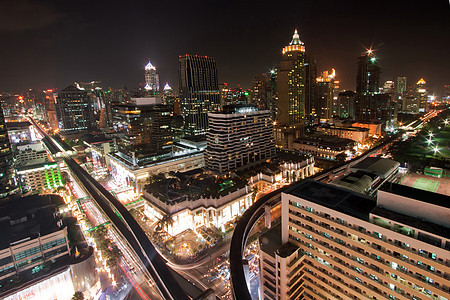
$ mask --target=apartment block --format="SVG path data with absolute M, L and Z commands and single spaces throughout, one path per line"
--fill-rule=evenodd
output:
M 268 248 L 261 236 L 261 250 L 260 299 L 269 299 L 430 299 L 441 300 L 449 298 L 450 286 L 450 197 L 395 184 L 384 185 L 375 199 L 330 185 L 307 179 L 282 194 L 281 238 L 279 242 L 280 247 Z M 287 254 L 279 251 L 284 247 L 291 249 Z M 264 241 L 270 244 L 272 240 Z
M 60 170 L 58 163 L 54 162 L 43 162 L 37 164 L 22 166 L 17 168 L 17 173 L 23 182 L 24 180 L 24 185 L 29 189 L 36 191 L 51 190 L 61 186 L 63 186 Z

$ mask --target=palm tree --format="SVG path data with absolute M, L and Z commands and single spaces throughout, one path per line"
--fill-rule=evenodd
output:
M 165 214 L 158 222 L 158 227 L 162 229 L 165 229 L 167 233 L 168 231 L 169 226 L 173 225 L 173 220 L 171 215 L 169 214 Z
M 253 185 L 252 190 L 252 202 L 254 202 L 256 198 L 258 191 L 258 186 L 254 185 Z
M 84 300 L 84 296 L 82 292 L 78 291 L 76 292 L 75 292 L 71 299 L 72 300 Z

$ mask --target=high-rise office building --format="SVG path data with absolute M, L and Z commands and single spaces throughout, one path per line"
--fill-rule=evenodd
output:
M 252 84 L 251 97 L 251 103 L 257 105 L 261 109 L 275 111 L 274 94 L 274 90 L 270 81 L 270 77 L 267 74 L 263 73 L 262 74 L 258 74 L 254 76 Z
M 377 60 L 372 50 L 369 50 L 364 53 L 358 58 L 358 62 L 356 82 L 356 90 L 355 113 L 355 119 L 364 121 L 371 120 L 374 107 L 374 102 L 373 95 L 379 93 L 379 85 L 380 67 Z
M 205 56 L 187 55 L 179 56 L 179 85 L 181 108 L 185 126 L 185 134 L 190 135 L 205 134 L 208 127 L 208 113 L 220 110 L 220 97 L 216 64 L 214 58 Z
M 373 50 L 369 50 L 362 54 L 358 59 L 357 79 L 356 86 L 356 91 L 358 95 L 374 94 L 379 92 L 379 85 L 380 73 L 381 69 L 377 59 L 374 54 Z
M 171 130 L 170 126 L 171 120 L 171 108 L 167 105 L 163 105 L 161 98 L 132 98 L 132 103 L 116 105 L 112 106 L 113 114 L 113 129 L 123 136 L 119 139 L 118 144 L 120 151 L 129 154 L 136 151 L 150 153 L 159 153 L 164 151 L 164 147 L 171 144 Z
M 316 114 L 315 109 L 314 100 L 315 102 L 315 93 L 317 73 L 316 66 L 316 61 L 311 53 L 306 53 L 305 72 L 305 118 L 309 124 L 315 120 L 314 115 Z
M 355 105 L 355 119 L 359 121 L 381 121 L 385 122 L 386 126 L 394 124 L 396 121 L 397 105 L 394 101 L 393 94 L 385 93 L 380 93 L 380 73 L 381 69 L 377 59 L 372 50 L 369 50 L 359 57 L 358 62 Z M 393 83 L 388 84 L 393 86 Z
M 150 61 L 149 61 L 147 65 L 145 67 L 145 80 L 146 84 L 144 88 L 147 91 L 159 92 L 159 76 L 157 72 L 156 67 L 153 66 Z
M 206 135 L 207 139 L 207 147 L 205 153 L 205 166 L 210 170 L 221 174 L 235 170 L 246 165 L 253 164 L 266 160 L 275 156 L 275 147 L 273 135 L 273 128 L 270 110 L 258 110 L 256 106 L 246 105 L 231 105 L 224 107 L 222 111 L 208 114 L 209 124 L 209 128 Z
M 289 45 L 284 47 L 282 51 L 282 59 L 277 74 L 277 105 L 275 131 L 275 138 L 277 146 L 285 148 L 292 148 L 292 140 L 300 136 L 301 129 L 304 125 L 305 113 L 305 45 L 300 39 L 296 29 Z
M 7 200 L 7 197 L 17 193 L 19 189 L 17 180 L 15 176 L 13 154 L 10 143 L 4 117 L 3 111 L 0 106 L 0 203 Z
M 339 82 L 335 80 L 335 71 L 333 68 L 331 74 L 327 71 L 321 72 L 321 76 L 316 78 L 315 95 L 313 104 L 314 116 L 315 121 L 324 122 L 330 121 L 333 115 L 334 108 L 335 88 L 336 84 Z M 337 100 L 337 94 L 336 97 Z
M 304 44 L 299 38 L 297 30 L 295 30 L 292 40 L 289 45 L 283 48 L 282 53 L 282 58 L 277 76 L 277 85 L 278 103 L 276 120 L 279 125 L 290 125 L 302 123 L 304 118 L 305 84 L 305 48 Z
M 427 98 L 428 97 L 427 90 L 427 85 L 424 79 L 422 78 L 417 82 L 416 87 L 416 97 L 418 98 L 419 106 L 419 112 L 426 112 L 428 111 L 428 107 Z
M 407 77 L 397 77 L 396 86 L 396 91 L 397 95 L 400 95 L 406 92 L 407 92 Z
M 66 133 L 74 133 L 85 130 L 91 130 L 96 128 L 96 124 L 93 113 L 93 105 L 90 97 L 85 91 L 71 85 L 70 85 L 58 93 L 56 105 L 55 106 L 60 125 L 61 130 Z
M 355 117 L 355 92 L 351 91 L 343 91 L 338 94 L 337 107 L 337 112 L 338 117 L 343 118 L 347 118 L 354 119 Z
M 450 250 L 448 196 L 441 195 L 392 183 L 387 184 L 379 191 L 376 199 L 341 188 L 307 179 L 282 193 L 281 208 L 281 225 L 271 229 L 260 238 L 260 299 L 433 299 L 440 300 L 447 299 L 450 291 L 449 264 Z

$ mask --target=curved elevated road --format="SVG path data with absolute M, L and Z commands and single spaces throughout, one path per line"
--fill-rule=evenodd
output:
M 254 226 L 264 214 L 266 205 L 273 206 L 281 202 L 281 193 L 293 185 L 297 184 L 300 180 L 289 185 L 283 187 L 263 196 L 244 212 L 235 229 L 232 238 L 230 248 L 230 267 L 232 290 L 235 299 L 244 300 L 252 300 L 247 284 L 243 265 L 242 261 L 244 252 L 248 237 Z M 381 144 L 374 148 L 367 151 L 354 160 L 341 164 L 329 170 L 323 171 L 309 177 L 318 181 L 322 180 L 330 176 L 330 174 L 336 174 L 346 170 L 346 168 L 359 162 L 385 146 L 399 138 L 399 134 L 393 136 Z
M 158 253 L 140 226 L 123 205 L 99 183 L 71 158 L 63 156 L 63 160 L 74 175 L 86 189 L 93 199 L 108 217 L 120 233 L 127 241 L 139 258 L 148 272 L 155 282 L 160 292 L 164 299 L 185 300 L 190 299 L 173 276 L 165 262 Z M 52 149 L 61 149 L 64 153 L 64 149 L 53 140 L 31 117 L 30 120 L 46 139 L 46 143 L 50 144 Z

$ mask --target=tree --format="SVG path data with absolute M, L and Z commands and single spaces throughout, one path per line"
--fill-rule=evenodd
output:
M 253 185 L 252 190 L 252 202 L 254 202 L 256 198 L 258 191 L 258 186 L 254 185 Z
M 166 232 L 168 232 L 168 227 L 172 225 L 173 224 L 173 220 L 171 215 L 169 214 L 165 214 L 158 222 L 158 227 L 162 229 L 166 229 Z
M 83 293 L 79 291 L 76 291 L 73 295 L 71 299 L 72 300 L 83 300 L 85 299 Z

